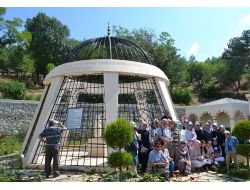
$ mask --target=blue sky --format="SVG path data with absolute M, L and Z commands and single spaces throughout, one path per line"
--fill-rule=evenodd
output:
M 188 58 L 192 53 L 198 61 L 203 61 L 209 57 L 215 56 L 216 57 L 220 56 L 229 41 L 230 38 L 240 35 L 244 29 L 250 29 L 250 7 L 244 8 L 233 8 L 229 7 L 225 8 L 215 8 L 211 7 L 207 8 L 183 8 L 179 7 L 149 8 L 112 8 L 98 7 L 90 8 L 86 7 L 76 8 L 40 8 L 30 8 L 20 7 L 16 8 L 10 7 L 7 11 L 5 18 L 10 19 L 14 17 L 19 17 L 25 20 L 34 17 L 39 11 L 44 13 L 49 16 L 54 16 L 64 24 L 68 26 L 71 32 L 71 37 L 79 40 L 102 36 L 106 35 L 107 25 L 108 21 L 112 25 L 119 25 L 131 30 L 137 28 L 145 28 L 153 31 L 157 34 L 164 31 L 169 33 L 175 41 L 175 46 L 180 49 L 179 54 Z

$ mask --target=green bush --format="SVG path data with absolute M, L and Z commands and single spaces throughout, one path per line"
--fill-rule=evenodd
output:
M 189 105 L 192 99 L 192 94 L 190 90 L 188 89 L 175 89 L 170 92 L 172 99 L 175 104 L 182 104 Z
M 132 162 L 132 158 L 133 159 L 131 154 L 126 152 L 114 152 L 108 156 L 108 164 L 112 167 L 118 168 L 121 167 L 125 167 L 129 166 Z
M 241 168 L 237 169 L 233 168 L 234 169 L 229 169 L 229 175 L 243 179 L 249 179 L 250 175 L 249 177 L 248 170 L 247 169 L 243 169 Z
M 237 153 L 239 154 L 248 157 L 246 156 L 250 155 L 250 144 L 241 144 L 237 146 L 236 149 Z
M 220 94 L 219 93 L 219 89 L 212 83 L 205 83 L 200 87 L 199 92 L 200 96 L 206 98 L 218 98 Z
M 118 119 L 112 122 L 106 126 L 104 133 L 104 138 L 106 142 L 107 145 L 114 149 L 120 149 L 118 150 L 120 151 L 111 153 L 108 157 L 108 164 L 113 167 L 118 168 L 119 168 L 119 172 L 120 182 L 122 179 L 122 168 L 131 164 L 132 162 L 132 155 L 129 153 L 125 152 L 121 152 L 122 147 L 123 148 L 133 140 L 133 129 L 131 123 L 126 120 L 122 118 L 118 118 Z
M 106 140 L 107 145 L 115 149 L 118 148 L 120 149 L 124 147 L 133 140 L 133 129 L 130 123 L 126 120 L 122 118 L 118 118 L 117 120 L 112 122 L 106 126 L 104 136 L 105 142 Z
M 140 181 L 143 182 L 165 182 L 166 180 L 166 178 L 158 174 L 148 173 L 149 172 L 145 173 L 143 177 Z
M 233 134 L 238 138 L 243 140 L 247 140 L 250 139 L 250 121 L 248 120 L 243 120 L 245 121 L 241 121 L 236 124 L 233 130 Z
M 12 81 L 10 82 L 6 82 L 0 83 L 0 92 L 2 97 L 4 98 L 17 99 L 15 100 L 23 99 L 25 97 L 26 93 L 26 88 L 24 83 L 21 83 L 17 81 Z
M 6 168 L 5 168 L 2 166 L 0 166 L 0 182 L 21 182 L 22 180 L 21 174 L 17 171 L 12 169 Z

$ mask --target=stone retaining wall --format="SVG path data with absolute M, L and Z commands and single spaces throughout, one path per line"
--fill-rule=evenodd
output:
M 0 135 L 5 132 L 9 134 L 14 134 L 18 133 L 22 129 L 26 129 L 29 127 L 36 109 L 36 108 L 39 103 L 39 101 L 24 100 L 14 100 L 0 99 Z M 185 113 L 185 109 L 177 108 L 176 110 L 179 118 L 181 114 Z
M 14 100 L 0 99 L 0 135 L 5 132 L 9 134 L 18 134 L 22 129 L 26 129 L 29 127 L 33 117 L 36 108 L 39 103 L 39 101 L 34 101 L 18 100 Z

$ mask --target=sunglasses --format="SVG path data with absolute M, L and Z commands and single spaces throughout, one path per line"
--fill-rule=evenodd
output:
M 180 144 L 187 144 L 185 142 L 181 142 Z
M 159 145 L 158 145 L 155 147 L 163 147 Z

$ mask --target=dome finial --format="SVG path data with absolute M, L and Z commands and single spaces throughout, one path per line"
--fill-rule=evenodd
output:
M 108 24 L 107 34 L 109 37 L 111 33 L 111 29 L 109 23 L 109 21 Z

